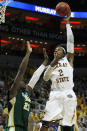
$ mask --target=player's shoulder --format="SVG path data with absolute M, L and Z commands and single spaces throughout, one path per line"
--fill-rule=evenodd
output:
M 66 54 L 65 59 L 65 61 L 69 64 L 72 69 L 74 69 L 73 64 L 73 63 L 67 56 Z

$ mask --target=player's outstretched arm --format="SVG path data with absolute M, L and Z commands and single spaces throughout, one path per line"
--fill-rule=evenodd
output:
M 66 23 L 67 37 L 67 57 L 72 67 L 73 67 L 74 53 L 74 38 L 72 30 L 69 22 L 71 16 L 71 12 L 66 18 L 63 19 L 67 22 Z
M 36 84 L 38 81 L 41 75 L 45 69 L 47 64 L 48 64 L 48 56 L 46 52 L 46 49 L 44 47 L 43 52 L 44 56 L 44 60 L 40 67 L 35 71 L 27 86 L 27 89 L 30 93 L 31 89 L 33 89 Z
M 28 64 L 29 57 L 32 51 L 32 47 L 31 49 L 30 44 L 28 40 L 27 42 L 27 51 L 25 56 L 22 61 L 20 66 L 19 67 L 18 72 L 15 78 L 10 90 L 10 95 L 9 93 L 10 97 L 9 95 L 10 99 L 14 97 L 15 96 L 16 96 L 18 88 L 19 88 L 19 84 L 22 80 Z

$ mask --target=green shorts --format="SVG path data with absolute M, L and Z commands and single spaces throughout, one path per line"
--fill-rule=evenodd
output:
M 5 128 L 4 131 L 29 131 L 25 128 L 19 127 L 8 127 L 10 128 Z

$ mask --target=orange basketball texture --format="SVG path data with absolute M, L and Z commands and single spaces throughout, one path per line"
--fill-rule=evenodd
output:
M 63 17 L 68 15 L 69 14 L 71 10 L 69 5 L 65 2 L 61 2 L 57 4 L 56 7 L 56 11 L 58 15 Z

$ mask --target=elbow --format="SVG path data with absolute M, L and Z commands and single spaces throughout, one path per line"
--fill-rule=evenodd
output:
M 45 76 L 43 78 L 44 81 L 48 81 L 49 79 L 49 77 Z

